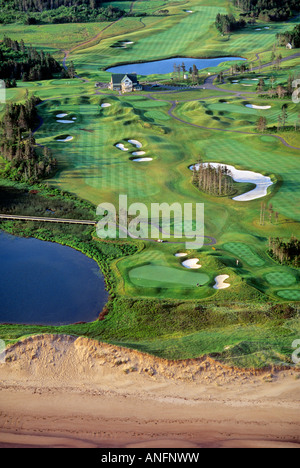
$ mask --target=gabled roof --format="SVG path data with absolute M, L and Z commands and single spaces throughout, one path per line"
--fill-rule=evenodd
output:
M 122 81 L 127 77 L 134 83 L 132 84 L 136 84 L 138 83 L 137 79 L 137 75 L 135 74 L 112 74 L 111 76 L 113 85 L 114 84 L 121 84 Z

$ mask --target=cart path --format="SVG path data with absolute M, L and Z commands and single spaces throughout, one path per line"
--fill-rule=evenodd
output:
M 282 142 L 286 147 L 297 150 L 300 150 L 300 148 L 299 147 L 295 147 L 289 144 L 283 137 L 273 134 L 267 134 L 265 133 L 261 134 L 253 132 L 248 132 L 236 130 L 228 129 L 222 129 L 213 127 L 209 127 L 203 126 L 186 121 L 180 118 L 173 114 L 173 112 L 177 105 L 177 103 L 173 101 L 171 107 L 168 111 L 168 115 L 172 118 L 184 124 L 185 124 L 198 128 L 206 130 L 217 131 L 221 132 L 234 133 L 246 135 L 261 136 L 270 136 L 276 138 Z
M 71 53 L 78 49 L 79 49 L 88 45 L 90 45 L 97 41 L 101 37 L 102 33 L 120 21 L 124 18 L 124 15 L 118 19 L 112 22 L 102 29 L 96 36 L 75 46 L 69 50 L 68 51 L 64 50 L 63 67 L 67 70 L 68 68 L 66 63 Z M 137 0 L 133 0 L 130 6 L 130 12 L 132 12 L 133 7 L 136 1 L 139 1 Z M 82 79 L 85 82 L 89 82 L 89 80 L 81 78 L 78 76 L 75 77 Z M 142 21 L 143 27 L 145 27 L 145 25 Z
M 171 108 L 168 111 L 168 115 L 172 118 L 184 124 L 195 127 L 200 129 L 207 130 L 223 132 L 257 136 L 261 136 L 260 134 L 253 132 L 248 132 L 230 129 L 223 129 L 212 127 L 208 127 L 189 122 L 180 118 L 173 113 L 177 105 L 177 102 L 173 100 L 160 99 L 153 96 L 152 97 L 150 93 L 147 97 L 152 100 L 169 102 L 171 104 Z M 219 88 L 219 87 L 213 84 L 218 75 L 210 75 L 205 81 L 203 86 L 200 86 L 196 89 L 202 89 L 218 91 L 224 93 L 228 93 L 237 97 L 244 97 L 257 95 L 257 92 L 252 92 L 236 91 Z M 300 151 L 300 148 L 291 145 L 282 137 L 275 134 L 265 134 L 264 132 L 263 136 L 270 136 L 275 138 L 279 140 L 285 146 L 291 149 Z M 180 102 L 186 102 L 205 101 L 208 99 L 218 98 L 223 96 L 211 96 L 206 98 L 200 98 L 182 101 Z M 284 62 L 300 57 L 300 53 L 297 53 L 283 59 Z M 258 67 L 254 67 L 253 70 L 257 70 L 261 69 L 266 68 L 272 65 L 272 62 L 268 62 L 268 63 Z M 170 95 L 172 93 L 187 91 L 186 90 L 177 90 L 169 91 Z M 166 93 L 166 91 L 156 91 L 156 93 Z

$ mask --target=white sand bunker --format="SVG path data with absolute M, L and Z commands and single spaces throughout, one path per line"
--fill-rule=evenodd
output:
M 135 162 L 146 162 L 151 161 L 154 159 L 152 158 L 137 158 L 132 160 Z
M 185 10 L 185 12 L 189 13 L 193 13 L 193 11 L 191 10 Z
M 145 154 L 145 151 L 136 151 L 138 152 L 133 152 L 132 155 L 135 156 L 141 156 Z
M 127 45 L 133 44 L 135 42 L 131 41 L 124 41 L 123 40 L 122 45 L 126 46 Z
M 220 275 L 215 278 L 215 282 L 216 282 L 214 286 L 212 287 L 215 289 L 225 289 L 231 286 L 229 283 L 224 283 L 225 280 L 229 278 L 229 275 Z
M 59 119 L 67 116 L 69 114 L 63 113 L 59 114 L 58 115 L 57 113 L 56 118 L 60 118 Z
M 119 143 L 115 145 L 117 148 L 123 151 L 128 151 L 128 147 L 127 149 L 124 145 L 125 144 Z
M 232 83 L 239 83 L 239 80 L 233 80 Z
M 101 106 L 102 108 L 106 108 L 111 106 L 111 104 L 109 103 L 102 103 Z
M 73 140 L 73 137 L 71 136 L 69 136 L 64 139 L 58 139 L 55 141 L 64 142 L 65 142 Z
M 254 86 L 251 84 L 242 84 L 242 86 L 249 87 Z
M 249 201 L 261 198 L 267 195 L 267 190 L 269 186 L 274 185 L 270 178 L 259 173 L 254 172 L 245 170 L 237 170 L 234 166 L 217 163 L 205 163 L 204 166 L 208 166 L 209 165 L 216 168 L 219 167 L 226 167 L 230 172 L 230 174 L 235 182 L 244 183 L 251 183 L 257 186 L 252 190 L 243 194 L 233 198 L 233 200 L 238 201 Z M 199 167 L 199 165 L 195 165 L 196 171 Z M 193 170 L 194 165 L 189 168 Z
M 271 108 L 271 106 L 259 106 L 251 104 L 246 104 L 246 107 L 249 108 L 261 110 L 266 110 Z
M 137 140 L 131 139 L 127 141 L 132 144 L 133 146 L 134 144 L 137 148 L 141 148 L 142 146 L 142 144 Z
M 178 257 L 183 257 L 187 256 L 187 253 L 177 253 L 173 256 Z
M 194 259 L 189 259 L 182 262 L 182 266 L 186 267 L 184 268 L 194 269 L 198 269 L 202 267 L 203 266 L 198 264 L 199 260 L 198 258 L 192 258 Z
M 75 123 L 75 121 L 73 120 L 57 120 L 57 123 L 61 123 L 66 124 Z

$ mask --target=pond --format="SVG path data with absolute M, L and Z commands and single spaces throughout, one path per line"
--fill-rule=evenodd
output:
M 59 325 L 75 323 L 80 321 L 89 322 L 96 320 L 108 298 L 103 277 L 96 262 L 74 249 L 54 243 L 46 242 L 31 238 L 21 238 L 12 236 L 0 231 L 0 323 L 14 323 L 48 325 Z
M 178 66 L 184 64 L 187 71 L 195 64 L 198 70 L 218 66 L 220 63 L 230 61 L 238 61 L 245 60 L 244 58 L 236 57 L 226 57 L 206 59 L 201 59 L 181 57 L 174 58 L 150 62 L 136 63 L 112 67 L 106 70 L 106 71 L 114 73 L 135 73 L 139 75 L 164 74 L 171 73 L 174 71 L 174 63 Z

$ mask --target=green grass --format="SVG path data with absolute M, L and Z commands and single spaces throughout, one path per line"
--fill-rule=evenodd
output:
M 180 271 L 179 269 L 148 264 L 148 265 L 141 266 L 133 269 L 129 272 L 130 281 L 138 287 L 155 288 L 195 288 L 199 284 L 202 286 L 210 280 L 209 276 L 203 273 L 188 271 Z
M 260 267 L 264 265 L 264 260 L 258 256 L 255 252 L 252 251 L 250 247 L 242 243 L 235 243 L 231 242 L 233 243 L 225 243 L 222 247 L 226 250 L 232 253 L 243 260 L 244 261 L 249 265 L 253 267 Z
M 286 271 L 275 270 L 275 271 L 268 273 L 265 275 L 266 279 L 272 286 L 277 287 L 285 287 L 293 285 L 296 281 L 296 277 L 290 273 Z

